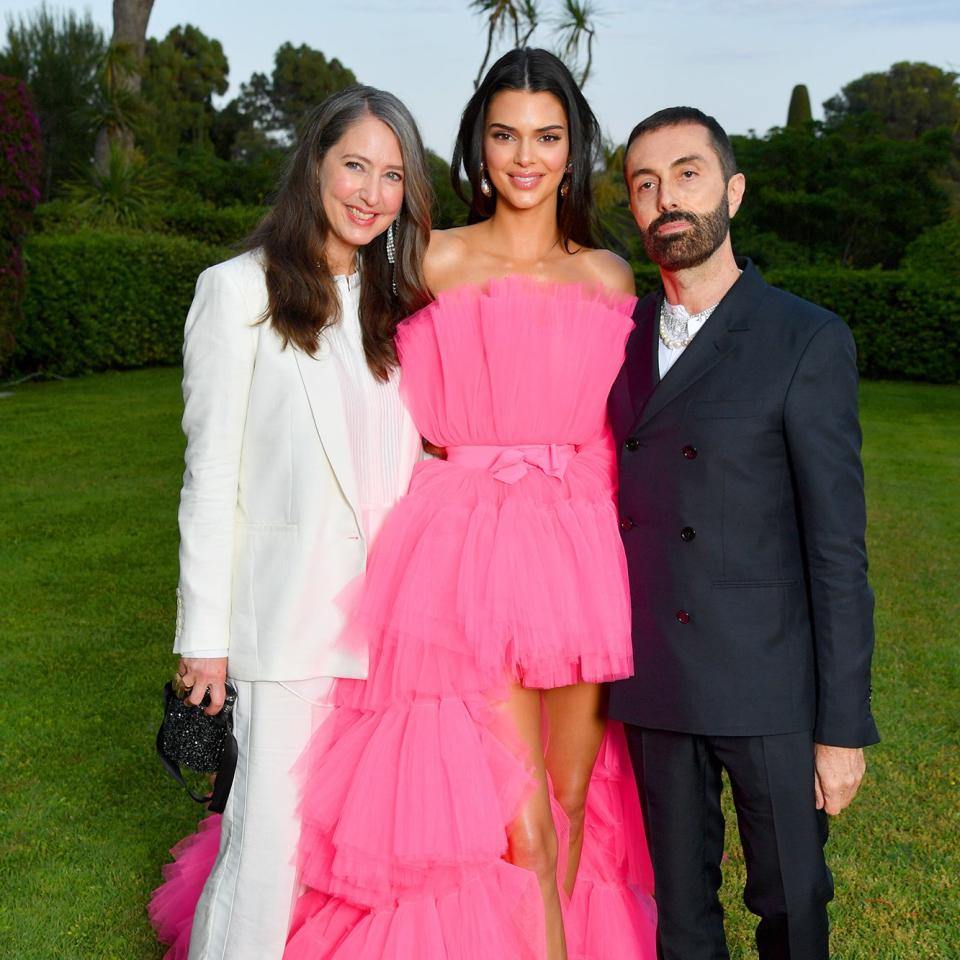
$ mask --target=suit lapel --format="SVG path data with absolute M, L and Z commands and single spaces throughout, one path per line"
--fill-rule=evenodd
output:
M 737 333 L 750 330 L 750 320 L 767 286 L 749 260 L 745 260 L 740 263 L 743 273 L 682 354 L 652 392 L 639 413 L 634 428 L 643 426 L 674 400 L 693 386 L 733 348 Z M 654 365 L 658 367 L 657 333 L 655 328 L 650 340 Z
M 652 318 L 658 311 L 659 297 L 651 296 L 645 298 L 638 303 L 633 314 L 635 328 L 627 342 L 624 367 L 626 384 L 631 415 L 627 419 L 631 425 L 641 414 L 659 379 L 654 348 L 651 340 Z
M 350 447 L 340 383 L 328 344 L 322 339 L 315 358 L 296 349 L 293 351 L 319 438 L 343 494 L 354 513 L 358 526 L 362 530 L 363 526 L 358 507 L 358 492 L 352 455 Z
M 673 400 L 688 389 L 717 363 L 732 344 L 732 338 L 725 335 L 725 331 L 714 322 L 720 310 L 718 307 L 657 386 L 640 414 L 639 425 L 643 425 Z

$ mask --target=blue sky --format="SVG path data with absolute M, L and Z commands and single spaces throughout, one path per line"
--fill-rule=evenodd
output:
M 793 84 L 807 83 L 817 117 L 823 101 L 866 72 L 882 71 L 898 60 L 920 60 L 960 72 L 960 3 L 953 0 L 687 0 L 683 4 L 667 0 L 598 0 L 604 13 L 596 42 L 595 71 L 584 89 L 607 135 L 621 142 L 637 120 L 661 107 L 689 103 L 715 115 L 730 133 L 762 132 L 784 122 Z M 147 33 L 161 38 L 176 24 L 191 23 L 221 41 L 230 64 L 231 96 L 253 71 L 270 72 L 275 51 L 284 41 L 309 44 L 349 66 L 361 81 L 391 90 L 405 100 L 420 123 L 427 145 L 448 158 L 461 109 L 472 91 L 472 82 L 484 50 L 483 24 L 464 0 L 417 2 L 256 0 L 156 0 Z M 50 3 L 54 9 L 88 10 L 109 36 L 112 26 L 112 0 L 90 0 L 82 4 Z M 38 6 L 31 0 L 0 0 L 0 20 L 26 13 Z M 548 30 L 534 36 L 539 45 L 552 46 Z M 545 12 L 557 6 L 556 0 L 541 0 Z

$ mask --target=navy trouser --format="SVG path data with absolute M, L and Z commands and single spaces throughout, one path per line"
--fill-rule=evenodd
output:
M 747 870 L 744 902 L 760 919 L 755 936 L 761 960 L 825 960 L 829 955 L 826 905 L 833 895 L 833 882 L 823 854 L 828 832 L 826 814 L 816 809 L 814 797 L 814 750 L 811 732 L 751 737 L 708 737 L 624 725 L 642 803 L 654 873 L 658 918 L 658 957 L 662 960 L 728 960 L 719 895 L 725 824 L 720 803 L 722 769 L 728 770 Z

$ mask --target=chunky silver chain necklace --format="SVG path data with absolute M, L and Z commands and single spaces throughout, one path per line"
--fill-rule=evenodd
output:
M 689 332 L 689 323 L 704 321 L 712 314 L 719 304 L 719 302 L 691 316 L 682 305 L 672 305 L 664 298 L 661 305 L 659 328 L 660 339 L 670 349 L 686 348 L 694 337 Z

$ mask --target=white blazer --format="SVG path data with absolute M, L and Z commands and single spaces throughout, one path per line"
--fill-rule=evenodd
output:
M 255 250 L 209 268 L 200 275 L 184 331 L 183 428 L 187 441 L 179 515 L 181 541 L 175 652 L 185 656 L 218 649 L 228 649 L 230 676 L 243 680 L 298 680 L 321 676 L 364 677 L 366 654 L 336 646 L 345 616 L 336 599 L 347 584 L 365 570 L 367 546 L 358 509 L 357 487 L 336 366 L 323 339 L 314 357 L 283 343 L 269 322 L 257 323 L 269 307 L 261 256 Z M 420 451 L 419 434 L 405 410 L 399 496 L 404 493 Z

